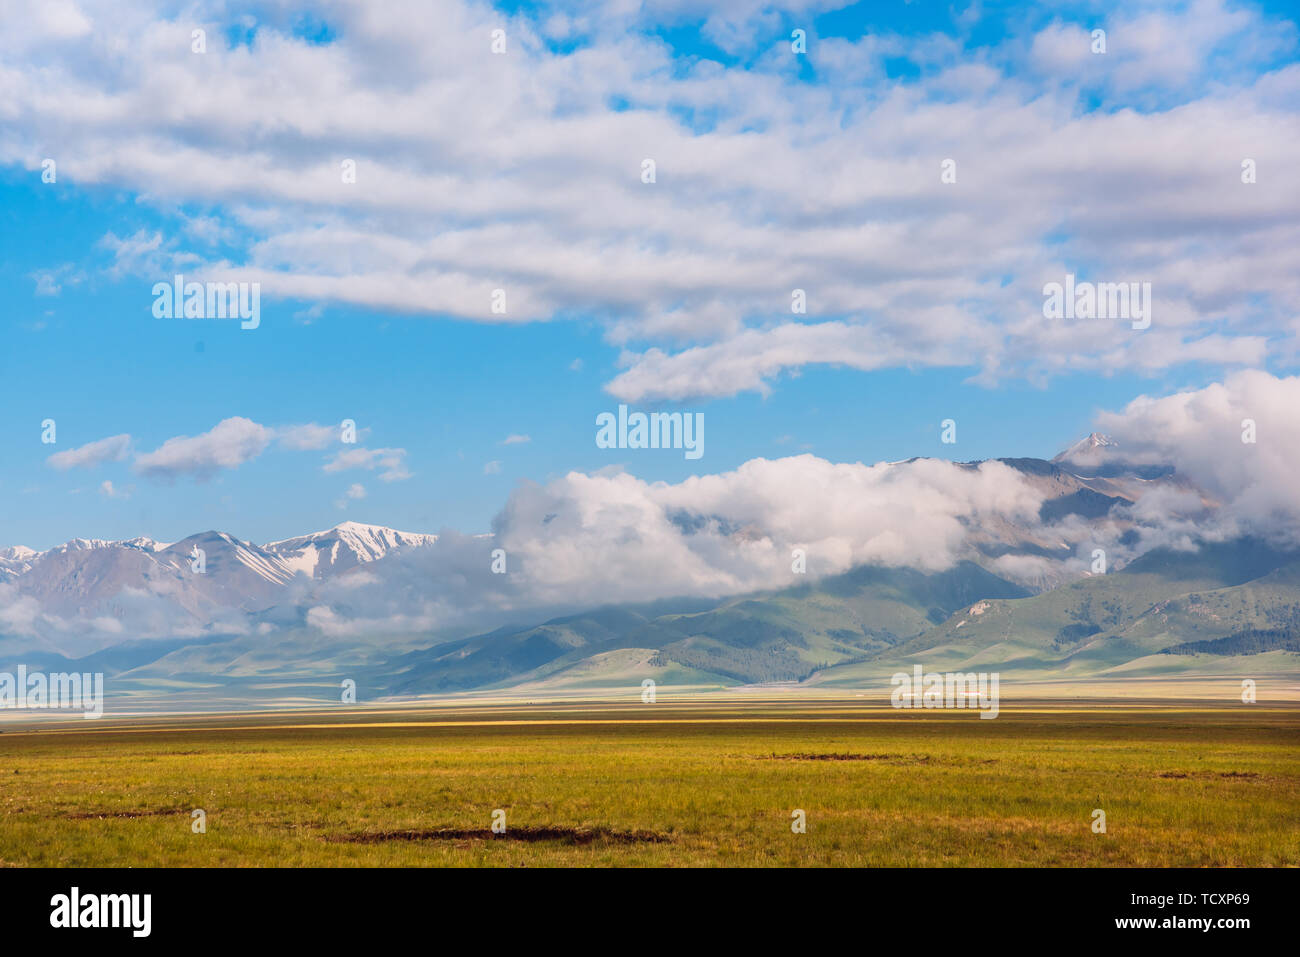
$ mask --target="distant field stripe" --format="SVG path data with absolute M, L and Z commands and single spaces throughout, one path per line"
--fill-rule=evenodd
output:
M 910 713 L 887 710 L 863 712 L 814 712 L 738 717 L 593 718 L 583 719 L 552 718 L 548 719 L 488 720 L 365 721 L 345 722 L 248 724 L 234 725 L 175 724 L 140 727 L 123 726 L 101 727 L 61 726 L 53 728 L 6 731 L 0 741 L 6 738 L 74 734 L 147 734 L 151 733 L 391 729 L 396 728 L 437 728 L 587 726 L 768 724 L 901 724 L 928 720 L 950 722 L 967 720 L 980 721 L 977 710 L 936 709 L 931 713 Z M 1015 711 L 1004 708 L 1001 715 L 1088 715 L 1093 717 L 1212 714 L 1218 709 L 1157 709 L 1092 711 L 1084 710 L 1034 710 Z M 1251 709 L 1255 716 L 1295 714 L 1289 709 Z

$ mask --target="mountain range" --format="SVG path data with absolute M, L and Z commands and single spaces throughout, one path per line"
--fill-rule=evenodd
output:
M 937 668 L 1006 671 L 1034 677 L 1082 677 L 1259 671 L 1299 672 L 1300 549 L 1247 536 L 1156 545 L 1105 567 L 1076 560 L 1097 528 L 1119 544 L 1137 538 L 1137 505 L 1153 493 L 1194 510 L 1213 510 L 1215 502 L 1168 466 L 1124 463 L 1112 440 L 1094 433 L 1051 459 L 999 459 L 1041 503 L 1035 516 L 968 523 L 963 554 L 943 569 L 869 565 L 741 595 L 695 595 L 592 607 L 565 607 L 564 599 L 508 605 L 497 576 L 441 565 L 439 556 L 455 544 L 445 538 L 348 521 L 325 531 L 259 545 L 214 530 L 173 542 L 77 539 L 42 552 L 16 545 L 0 550 L 0 655 L 38 667 L 104 670 L 121 696 L 154 695 L 186 703 L 290 693 L 301 698 L 336 695 L 340 679 L 351 677 L 373 697 L 501 689 L 634 687 L 643 679 L 702 688 L 768 682 L 854 688 L 918 661 Z M 454 620 L 428 611 L 451 606 L 449 596 L 488 588 L 478 609 Z M 460 541 L 486 557 L 486 535 Z M 386 617 L 366 611 L 381 597 Z

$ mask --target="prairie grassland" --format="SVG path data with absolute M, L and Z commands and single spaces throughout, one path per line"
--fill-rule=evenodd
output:
M 0 736 L 0 862 L 10 865 L 152 866 L 379 865 L 1061 866 L 1294 866 L 1300 863 L 1300 705 L 1208 705 L 1202 701 L 1019 701 L 988 721 L 969 711 L 902 712 L 852 699 L 663 702 L 657 703 L 488 704 L 6 725 Z M 505 810 L 507 831 L 499 837 L 489 831 L 494 809 Z M 207 832 L 191 833 L 191 810 L 206 811 Z M 807 833 L 791 833 L 794 809 L 806 812 Z M 1094 808 L 1106 812 L 1106 834 L 1092 832 Z

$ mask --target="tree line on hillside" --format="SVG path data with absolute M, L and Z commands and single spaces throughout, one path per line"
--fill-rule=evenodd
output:
M 1246 629 L 1221 638 L 1187 642 L 1162 650 L 1164 654 L 1187 655 L 1202 653 L 1221 656 L 1258 654 L 1277 650 L 1300 652 L 1300 629 L 1286 628 L 1282 629 Z

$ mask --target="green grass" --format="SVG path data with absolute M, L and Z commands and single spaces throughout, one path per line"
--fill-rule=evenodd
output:
M 149 866 L 280 865 L 793 865 L 1294 866 L 1300 863 L 1300 708 L 1293 704 L 1219 706 L 1202 702 L 1003 702 L 1001 716 L 990 722 L 968 712 L 902 712 L 857 700 L 661 700 L 657 703 L 485 704 L 395 709 L 45 724 L 0 733 L 0 862 L 11 865 Z M 385 832 L 482 831 L 498 807 L 507 813 L 507 836 L 374 839 Z M 192 808 L 207 810 L 207 834 L 191 834 Z M 791 833 L 791 810 L 807 811 L 807 834 Z M 1107 834 L 1091 832 L 1093 809 L 1106 810 Z M 558 829 L 531 841 L 517 839 L 531 828 Z M 577 844 L 564 836 L 571 829 L 590 841 Z

